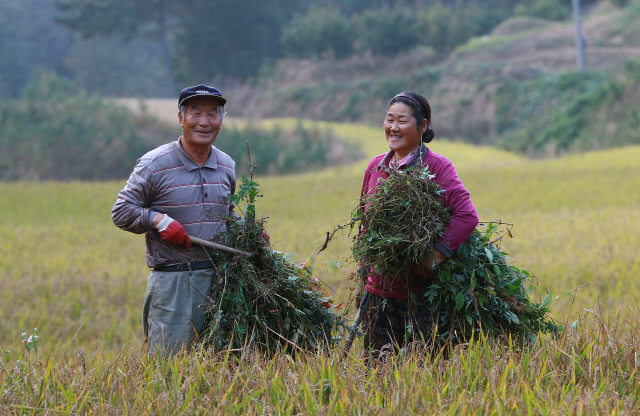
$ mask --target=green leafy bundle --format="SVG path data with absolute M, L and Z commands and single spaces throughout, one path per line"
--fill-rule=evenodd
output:
M 354 259 L 360 263 L 360 270 L 367 271 L 372 268 L 378 273 L 392 275 L 409 272 L 413 266 L 433 253 L 433 244 L 441 234 L 449 220 L 450 214 L 440 201 L 442 190 L 433 180 L 433 175 L 426 169 L 409 168 L 404 170 L 387 169 L 388 178 L 381 182 L 373 194 L 367 195 L 353 214 L 355 221 L 351 225 L 359 223 L 361 230 L 355 238 L 352 250 Z
M 226 245 L 241 250 L 257 254 L 260 260 L 256 262 L 242 256 L 218 255 L 213 258 L 217 273 L 209 301 L 207 327 L 202 339 L 205 344 L 219 350 L 226 348 L 242 348 L 247 345 L 254 345 L 262 352 L 272 354 L 283 347 L 293 350 L 308 350 L 317 349 L 320 343 L 332 344 L 332 330 L 344 325 L 343 319 L 332 311 L 330 303 L 320 281 L 313 277 L 310 268 L 290 262 L 281 252 L 272 251 L 264 234 L 264 219 L 256 220 L 255 200 L 259 192 L 258 184 L 243 175 L 239 191 L 232 198 L 236 204 L 244 201 L 245 207 L 243 218 L 229 218 L 225 238 Z
M 508 264 L 508 255 L 490 238 L 497 232 L 497 226 L 489 222 L 485 234 L 476 229 L 460 247 L 451 259 L 441 264 L 437 269 L 435 278 L 425 288 L 424 299 L 431 302 L 432 311 L 437 320 L 438 329 L 437 336 L 440 341 L 450 341 L 454 343 L 469 339 L 473 332 L 482 332 L 495 336 L 511 334 L 520 341 L 531 341 L 539 333 L 556 333 L 560 328 L 548 315 L 548 306 L 553 297 L 549 293 L 539 304 L 530 299 L 534 276 L 528 270 Z
M 527 282 L 533 283 L 533 275 L 528 271 L 509 264 L 507 254 L 501 251 L 497 243 L 503 235 L 491 241 L 492 235 L 499 235 L 496 224 L 489 224 L 486 233 L 475 230 L 453 257 L 439 266 L 433 279 L 427 279 L 422 298 L 415 301 L 428 302 L 437 329 L 436 336 L 440 344 L 450 342 L 454 344 L 469 339 L 474 332 L 482 331 L 493 336 L 512 334 L 524 341 L 532 339 L 538 332 L 555 332 L 559 328 L 548 316 L 551 294 L 538 304 L 529 299 L 530 292 L 525 287 Z M 390 170 L 388 178 L 378 185 L 375 194 L 365 199 L 355 213 L 352 225 L 359 224 L 361 232 L 354 240 L 353 252 L 355 260 L 361 262 L 361 276 L 365 278 L 371 268 L 392 277 L 402 272 L 412 277 L 411 266 L 433 253 L 433 244 L 446 226 L 450 217 L 440 198 L 442 191 L 426 168 L 410 168 L 403 171 Z M 362 207 L 368 203 L 366 211 Z

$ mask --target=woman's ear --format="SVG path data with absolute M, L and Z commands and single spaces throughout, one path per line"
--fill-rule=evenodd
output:
M 429 126 L 429 121 L 425 119 L 423 122 L 422 130 L 422 134 L 426 133 L 427 130 L 428 132 Z

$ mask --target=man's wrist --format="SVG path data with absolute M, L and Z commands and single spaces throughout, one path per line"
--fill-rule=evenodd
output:
M 159 214 L 164 216 L 160 219 L 158 216 L 159 220 L 155 226 L 156 229 L 160 232 L 165 231 L 169 225 L 170 224 L 174 221 L 172 218 L 165 214 Z M 156 218 L 157 217 L 154 217 L 154 223 Z
M 151 220 L 151 224 L 154 229 L 157 229 L 158 224 L 159 224 L 164 217 L 164 214 L 160 213 L 155 213 Z

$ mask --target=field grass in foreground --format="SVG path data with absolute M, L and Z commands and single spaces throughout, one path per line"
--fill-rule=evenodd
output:
M 472 412 L 551 413 L 638 413 L 637 312 L 640 234 L 640 146 L 572 156 L 563 159 L 532 161 L 492 149 L 435 141 L 431 148 L 453 160 L 484 221 L 496 219 L 515 223 L 514 238 L 504 243 L 517 265 L 533 268 L 540 281 L 535 290 L 562 295 L 551 307 L 555 318 L 573 321 L 587 314 L 595 319 L 564 335 L 561 341 L 550 340 L 524 353 L 482 341 L 459 349 L 450 360 L 432 359 L 420 370 L 412 360 L 383 368 L 378 375 L 369 374 L 356 355 L 343 361 L 333 353 L 293 359 L 284 356 L 269 362 L 248 354 L 239 359 L 222 355 L 185 357 L 174 363 L 154 363 L 142 358 L 140 316 L 148 271 L 143 264 L 144 238 L 118 230 L 110 221 L 110 209 L 125 181 L 104 183 L 0 183 L 0 346 L 3 350 L 0 376 L 2 412 L 41 413 L 81 413 L 83 409 L 105 413 L 197 413 L 198 406 L 227 413 L 334 413 L 409 413 L 414 409 L 455 413 Z M 302 261 L 310 257 L 318 275 L 336 291 L 338 301 L 348 298 L 349 239 L 340 233 L 325 252 L 311 256 L 335 225 L 348 218 L 360 189 L 365 162 L 294 176 L 254 178 L 263 185 L 258 214 L 269 217 L 268 229 L 276 248 Z M 381 129 L 333 124 L 338 134 L 365 145 L 370 157 L 386 150 Z M 42 340 L 37 365 L 33 351 L 28 361 L 19 335 L 36 327 Z M 605 324 L 585 309 L 597 311 L 609 323 Z M 563 294 L 578 289 L 575 297 Z
M 134 352 L 124 352 L 114 361 L 108 362 L 99 354 L 89 357 L 82 351 L 58 362 L 52 358 L 22 357 L 20 362 L 0 363 L 0 383 L 3 392 L 0 407 L 3 413 L 24 414 L 155 414 L 159 415 L 210 414 L 355 415 L 359 414 L 536 415 L 559 414 L 636 414 L 640 411 L 638 369 L 639 328 L 637 324 L 613 322 L 608 325 L 595 314 L 554 339 L 544 338 L 524 351 L 508 343 L 496 343 L 484 338 L 459 346 L 446 358 L 439 352 L 424 355 L 418 348 L 397 358 L 389 357 L 371 370 L 356 352 L 346 357 L 338 350 L 298 356 L 280 355 L 268 360 L 251 351 L 217 353 L 202 351 L 165 361 L 142 356 Z

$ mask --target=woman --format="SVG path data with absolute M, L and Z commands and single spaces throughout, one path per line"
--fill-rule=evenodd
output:
M 380 179 L 386 178 L 388 168 L 403 169 L 414 166 L 427 166 L 435 176 L 433 180 L 444 190 L 442 203 L 450 209 L 451 218 L 443 234 L 435 244 L 433 257 L 423 259 L 422 264 L 416 264 L 411 274 L 400 276 L 381 276 L 370 270 L 366 279 L 365 294 L 360 306 L 360 314 L 365 334 L 365 348 L 376 356 L 386 344 L 396 349 L 401 347 L 407 342 L 430 339 L 432 325 L 426 301 L 421 298 L 426 280 L 431 277 L 439 264 L 453 255 L 457 249 L 469 236 L 478 224 L 478 216 L 469 194 L 460 180 L 454 166 L 447 158 L 432 151 L 424 145 L 435 137 L 431 125 L 431 108 L 426 98 L 416 92 L 403 92 L 390 100 L 383 128 L 390 151 L 374 157 L 370 162 L 365 173 L 361 196 L 363 202 L 375 191 Z

